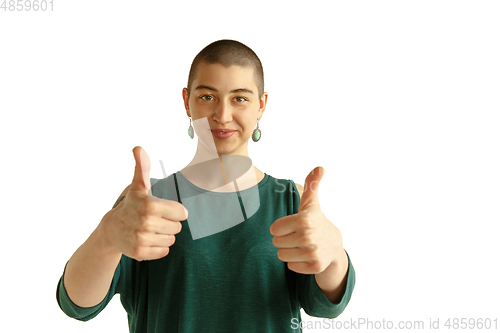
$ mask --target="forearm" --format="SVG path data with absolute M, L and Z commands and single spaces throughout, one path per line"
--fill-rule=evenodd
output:
M 339 255 L 339 259 L 335 261 L 331 264 L 321 273 L 315 274 L 315 278 L 318 285 L 328 299 L 333 303 L 338 304 L 342 298 L 343 294 L 344 294 L 347 281 L 348 261 L 347 255 L 344 249 L 342 249 Z
M 118 266 L 122 254 L 114 250 L 106 243 L 102 234 L 101 223 L 89 237 L 78 249 L 73 255 L 68 262 L 66 268 L 63 281 L 68 295 L 73 303 L 81 307 L 89 307 L 97 305 L 105 298 L 110 286 L 117 266 Z

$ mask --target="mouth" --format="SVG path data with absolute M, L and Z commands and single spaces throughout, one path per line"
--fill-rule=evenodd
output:
M 212 129 L 210 130 L 214 133 L 221 134 L 226 134 L 235 132 L 235 130 L 225 129 Z
M 217 139 L 220 140 L 224 140 L 228 139 L 233 136 L 233 135 L 236 131 L 235 130 L 225 129 L 212 129 L 211 131 L 213 136 Z

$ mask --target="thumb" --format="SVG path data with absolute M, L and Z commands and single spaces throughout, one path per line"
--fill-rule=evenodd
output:
M 324 167 L 315 167 L 309 174 L 306 178 L 304 185 L 304 189 L 299 205 L 299 211 L 304 209 L 310 205 L 319 205 L 319 201 L 318 194 L 319 183 L 323 177 L 324 173 Z
M 131 185 L 131 189 L 142 191 L 149 193 L 151 188 L 150 177 L 150 171 L 151 165 L 149 157 L 145 151 L 142 147 L 138 146 L 133 148 L 133 152 L 134 158 L 136 163 L 134 176 Z

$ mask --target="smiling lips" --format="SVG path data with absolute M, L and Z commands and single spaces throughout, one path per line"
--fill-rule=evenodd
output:
M 233 135 L 236 131 L 235 130 L 227 129 L 212 129 L 211 131 L 214 137 L 215 137 L 222 140 L 227 139 Z
M 231 133 L 235 131 L 236 130 L 228 129 L 212 129 L 210 130 L 214 133 Z

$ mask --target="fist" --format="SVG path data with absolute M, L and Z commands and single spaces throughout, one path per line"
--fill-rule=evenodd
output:
M 318 188 L 324 173 L 324 168 L 318 167 L 310 172 L 305 181 L 304 191 L 301 197 L 298 210 L 298 213 L 282 217 L 276 220 L 270 227 L 270 231 L 273 236 L 273 245 L 278 248 L 277 255 L 280 260 L 287 263 L 289 269 L 298 273 L 305 274 L 317 274 L 323 272 L 330 264 L 339 260 L 340 256 L 344 253 L 342 237 L 339 229 L 328 220 L 322 211 L 319 203 Z
M 182 225 L 180 221 L 187 219 L 188 213 L 184 206 L 179 202 L 155 197 L 151 194 L 150 171 L 150 160 L 147 154 L 139 145 L 132 150 L 136 164 L 133 179 L 123 200 L 103 218 L 102 223 L 103 234 L 110 248 L 138 261 L 159 259 L 166 256 L 175 241 L 175 235 L 181 231 Z

